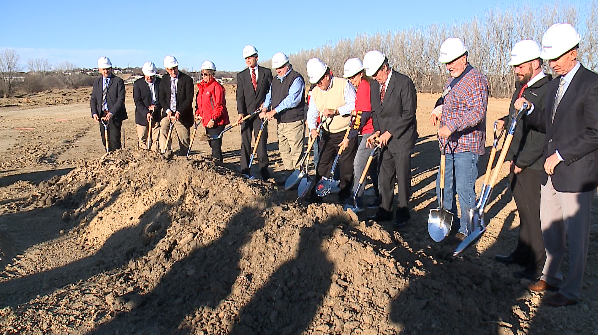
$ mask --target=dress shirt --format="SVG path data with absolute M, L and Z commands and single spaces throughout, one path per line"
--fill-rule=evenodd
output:
M 150 82 L 152 83 L 146 81 L 147 85 L 148 84 L 151 94 L 151 104 L 154 105 L 156 104 L 155 84 L 155 81 Z

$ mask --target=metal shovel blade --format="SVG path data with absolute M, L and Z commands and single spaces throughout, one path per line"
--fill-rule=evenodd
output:
M 336 180 L 323 177 L 322 178 L 318 183 L 316 186 L 316 194 L 320 197 L 324 197 L 331 193 L 338 193 L 339 189 L 339 183 L 341 182 Z
M 443 240 L 448 235 L 450 231 L 452 226 L 453 216 L 450 212 L 443 209 L 432 209 L 429 214 L 428 223 L 428 231 L 430 236 L 435 242 L 439 242 Z
M 474 210 L 476 209 L 471 209 L 469 215 L 470 215 L 471 225 L 473 225 L 473 229 L 472 229 L 467 237 L 458 245 L 453 254 L 453 256 L 457 256 L 459 254 L 471 245 L 475 243 L 483 234 L 486 230 L 486 226 L 483 221 L 483 217 L 478 214 L 480 213 Z
M 298 188 L 298 197 L 301 198 L 305 197 L 305 196 L 310 188 L 311 186 L 311 178 L 310 180 L 309 176 L 304 176 L 300 181 Z
M 295 169 L 290 176 L 286 179 L 284 187 L 285 190 L 289 190 L 298 184 L 303 177 L 304 175 L 304 171 Z

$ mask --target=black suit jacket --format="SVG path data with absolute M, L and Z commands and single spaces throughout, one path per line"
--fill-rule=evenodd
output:
M 393 135 L 388 145 L 393 145 L 397 146 L 402 150 L 413 150 L 417 136 L 418 138 L 416 117 L 417 97 L 415 87 L 410 78 L 398 72 L 392 70 L 392 75 L 385 92 L 384 102 L 381 104 L 380 95 L 380 84 L 375 80 L 371 80 L 370 91 L 370 95 L 372 111 L 372 117 L 374 129 L 382 134 L 387 130 Z
M 272 80 L 272 74 L 270 69 L 258 65 L 257 89 L 254 90 L 251 78 L 251 72 L 249 68 L 247 68 L 237 74 L 237 90 L 236 94 L 237 106 L 237 112 L 241 115 L 246 115 L 252 113 L 257 110 L 264 101 L 270 87 Z
M 560 79 L 560 76 L 551 81 L 546 94 L 546 98 L 543 109 L 534 107 L 534 111 L 526 117 L 540 128 L 544 128 L 546 135 L 544 151 L 544 159 L 558 151 L 564 161 L 557 165 L 551 178 L 554 188 L 560 192 L 583 192 L 595 189 L 598 185 L 598 75 L 582 66 L 580 66 L 560 102 L 553 121 L 551 121 L 552 112 Z M 547 178 L 546 175 L 542 184 L 546 184 Z
M 147 126 L 147 114 L 150 113 L 148 107 L 152 104 L 151 93 L 148 83 L 145 80 L 145 78 L 140 78 L 134 82 L 133 91 L 133 97 L 136 108 L 135 111 L 135 123 L 140 125 Z M 154 122 L 160 121 L 161 117 L 161 106 L 159 100 L 159 88 L 161 79 L 155 76 L 154 81 L 154 88 L 157 100 L 155 106 L 152 116 Z
M 106 97 L 108 112 L 113 113 L 113 121 L 122 121 L 128 119 L 125 106 L 125 89 L 123 80 L 113 74 L 111 74 Z M 103 77 L 99 77 L 94 81 L 90 100 L 91 114 L 96 114 L 100 117 L 105 116 L 102 114 L 103 86 Z
M 176 98 L 177 102 L 177 110 L 180 114 L 179 120 L 185 127 L 190 128 L 194 123 L 194 115 L 192 107 L 194 96 L 194 92 L 193 81 L 191 77 L 180 71 L 179 72 L 177 86 L 177 94 Z M 170 99 L 171 91 L 170 89 L 171 77 L 167 74 L 162 77 L 159 89 L 159 101 L 162 107 L 162 117 L 166 117 L 166 110 L 170 108 Z

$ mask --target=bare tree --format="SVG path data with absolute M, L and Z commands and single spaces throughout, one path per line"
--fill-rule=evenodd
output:
M 76 65 L 70 62 L 66 61 L 65 61 L 56 65 L 55 69 L 58 71 L 67 72 L 72 71 L 78 68 Z
M 20 71 L 19 60 L 19 56 L 14 49 L 5 49 L 0 52 L 0 79 L 2 80 L 4 87 L 4 96 L 5 98 L 11 95 L 14 89 L 14 85 L 17 79 L 16 77 L 18 72 Z
M 38 74 L 44 75 L 51 71 L 52 71 L 52 67 L 48 60 L 43 58 L 37 58 L 35 59 L 28 59 L 27 64 L 29 71 Z

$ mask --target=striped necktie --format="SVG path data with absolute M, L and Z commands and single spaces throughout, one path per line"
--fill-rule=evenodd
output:
M 553 108 L 551 121 L 553 122 L 557 109 L 564 94 L 564 90 L 565 80 L 563 76 L 561 76 L 558 88 L 556 93 L 555 100 Z
M 257 90 L 257 81 L 255 72 L 255 68 L 251 68 L 251 79 L 253 86 L 254 90 Z
M 177 78 L 171 78 L 171 85 L 170 104 L 170 109 L 172 112 L 176 112 L 177 105 L 176 98 L 176 92 L 177 86 L 176 84 Z
M 104 78 L 103 83 L 102 103 L 102 109 L 103 111 L 107 111 L 108 110 L 107 103 L 107 91 L 109 83 L 109 78 Z
M 381 103 L 383 103 L 385 95 L 385 85 L 387 84 L 382 84 L 381 86 L 380 97 Z

